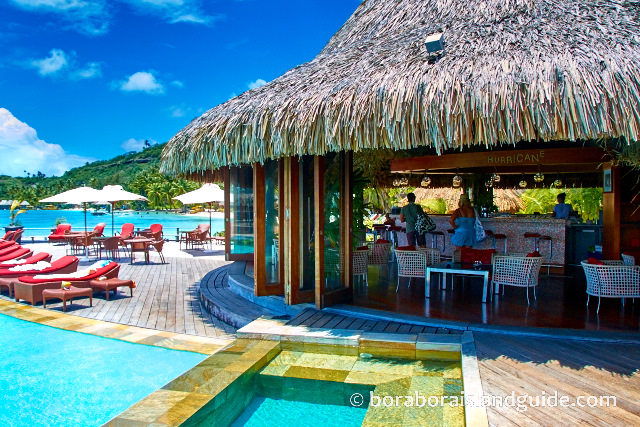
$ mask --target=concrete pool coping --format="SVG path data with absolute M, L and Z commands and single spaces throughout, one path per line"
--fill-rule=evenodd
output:
M 229 425 L 248 403 L 243 391 L 251 377 L 265 367 L 281 352 L 286 350 L 352 356 L 367 353 L 373 356 L 402 358 L 418 360 L 429 358 L 436 360 L 460 362 L 465 399 L 464 423 L 468 426 L 488 426 L 486 408 L 466 405 L 467 396 L 482 397 L 482 389 L 472 332 L 466 332 L 463 336 L 428 334 L 397 334 L 375 333 L 351 330 L 314 329 L 286 326 L 286 319 L 262 317 L 238 331 L 238 339 L 207 359 L 128 409 L 106 424 L 110 426 L 177 425 L 197 425 L 216 413 L 214 425 Z
M 15 318 L 65 330 L 83 333 L 133 343 L 153 346 L 176 350 L 193 352 L 208 355 L 213 354 L 233 341 L 228 340 L 162 331 L 102 321 L 44 309 L 0 299 L 0 314 L 4 314 Z

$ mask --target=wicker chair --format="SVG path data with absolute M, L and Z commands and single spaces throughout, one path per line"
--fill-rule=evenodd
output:
M 631 255 L 623 254 L 621 255 L 623 262 L 624 263 L 622 264 L 631 266 L 635 265 L 635 257 Z
M 368 262 L 369 250 L 355 250 L 352 256 L 352 262 L 353 276 L 362 277 L 366 286 L 368 286 Z
M 539 273 L 544 257 L 511 256 L 497 255 L 493 257 L 493 261 L 491 285 L 492 289 L 494 285 L 498 286 L 496 293 L 499 289 L 499 285 L 503 285 L 503 294 L 504 292 L 504 286 L 508 286 L 525 287 L 527 291 L 527 302 L 529 305 L 529 288 L 533 286 L 534 292 L 534 298 L 536 298 L 535 288 L 538 284 Z
M 411 283 L 411 278 L 416 277 L 425 278 L 426 273 L 427 259 L 425 251 L 407 250 L 399 250 L 395 249 L 395 254 L 398 264 L 398 278 L 396 292 L 399 288 L 400 277 L 409 277 L 409 286 Z
M 107 256 L 111 256 L 112 259 L 118 259 L 119 261 L 119 256 L 120 240 L 118 236 L 113 236 L 102 241 L 101 245 L 99 249 L 99 258 L 102 259 L 102 251 L 104 250 L 107 254 Z
M 425 253 L 426 259 L 426 264 L 427 266 L 437 264 L 441 262 L 441 252 L 439 249 L 433 248 L 427 248 L 419 247 L 415 249 L 417 250 L 417 251 Z
M 621 260 L 603 260 L 604 265 L 590 264 L 585 261 L 581 262 L 587 281 L 587 287 L 586 291 L 588 295 L 587 306 L 591 295 L 599 297 L 597 313 L 599 313 L 600 301 L 602 297 L 617 298 L 622 298 L 624 303 L 624 298 L 633 298 L 640 297 L 640 266 L 630 265 L 624 265 Z
M 386 266 L 388 267 L 390 252 L 391 254 L 391 243 L 379 243 L 377 242 L 370 245 L 370 251 L 368 255 L 368 265 Z

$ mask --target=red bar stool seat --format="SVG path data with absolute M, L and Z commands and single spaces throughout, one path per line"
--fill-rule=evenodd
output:
M 532 252 L 534 251 L 538 251 L 538 242 L 540 237 L 540 233 L 536 233 L 526 232 L 528 233 L 524 233 L 524 239 L 533 239 L 533 248 Z
M 486 235 L 492 237 L 493 241 L 493 248 L 496 249 L 496 241 L 499 240 L 503 241 L 504 245 L 504 251 L 503 253 L 507 254 L 507 237 L 505 234 L 499 233 L 495 233 L 494 234 L 492 230 L 485 230 Z

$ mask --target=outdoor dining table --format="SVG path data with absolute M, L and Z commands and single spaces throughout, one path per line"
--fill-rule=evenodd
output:
M 484 282 L 482 302 L 486 304 L 489 284 L 489 273 L 491 269 L 491 265 L 475 265 L 467 263 L 457 263 L 449 261 L 427 266 L 426 270 L 425 287 L 425 297 L 430 298 L 430 281 L 431 273 L 442 273 L 442 279 L 441 286 L 443 290 L 446 285 L 446 280 L 447 274 L 451 274 L 453 278 L 455 275 L 470 276 L 479 276 L 483 277 Z
M 140 243 L 144 245 L 145 264 L 149 264 L 149 246 L 154 240 L 150 238 L 134 238 L 132 239 L 127 239 L 123 242 L 130 245 L 130 264 L 133 264 L 133 243 Z

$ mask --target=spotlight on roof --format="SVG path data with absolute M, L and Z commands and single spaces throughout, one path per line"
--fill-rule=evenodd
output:
M 443 56 L 445 55 L 445 46 L 443 33 L 439 32 L 440 33 L 435 33 L 427 37 L 425 41 L 425 45 L 429 54 L 429 63 L 434 63 Z

